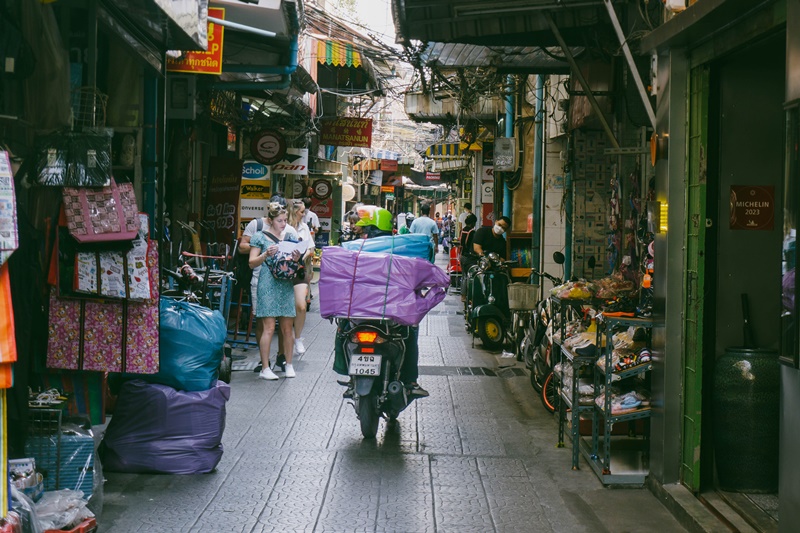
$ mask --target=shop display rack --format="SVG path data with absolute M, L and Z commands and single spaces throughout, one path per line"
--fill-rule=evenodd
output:
M 593 300 L 559 298 L 551 295 L 551 307 L 554 317 L 557 312 L 560 317 L 559 326 L 560 330 L 558 339 L 554 339 L 553 351 L 561 365 L 561 371 L 553 374 L 558 379 L 557 388 L 559 399 L 559 414 L 558 447 L 564 447 L 565 425 L 567 421 L 567 410 L 569 410 L 569 423 L 572 446 L 572 469 L 578 469 L 579 463 L 580 417 L 593 411 L 593 405 L 580 405 L 578 386 L 580 370 L 585 367 L 589 367 L 596 361 L 597 356 L 582 356 L 575 353 L 563 345 L 565 338 L 569 309 L 580 311 L 584 306 L 593 306 L 597 303 Z M 567 363 L 572 367 L 572 375 L 569 386 L 565 383 L 564 368 Z M 564 390 L 569 388 L 569 394 Z
M 592 433 L 591 444 L 584 439 L 580 442 L 580 450 L 589 464 L 605 485 L 643 485 L 647 474 L 647 463 L 649 459 L 649 423 L 642 438 L 612 437 L 612 428 L 615 423 L 645 419 L 649 420 L 651 413 L 651 407 L 634 409 L 616 414 L 612 414 L 611 401 L 611 389 L 612 383 L 645 374 L 652 369 L 652 362 L 643 363 L 621 371 L 615 371 L 611 364 L 613 349 L 613 336 L 615 329 L 621 326 L 643 327 L 647 333 L 647 347 L 651 345 L 653 320 L 645 318 L 621 317 L 604 317 L 605 346 L 600 349 L 600 356 L 594 366 L 594 386 L 596 392 L 603 386 L 604 394 L 602 407 L 595 403 L 592 407 Z M 622 451 L 629 452 L 627 468 L 615 468 L 612 473 L 612 441 Z M 604 366 L 599 363 L 602 359 Z

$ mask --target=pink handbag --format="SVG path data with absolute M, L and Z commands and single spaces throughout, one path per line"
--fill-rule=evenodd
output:
M 139 226 L 138 211 L 133 186 L 129 183 L 117 184 L 112 178 L 110 186 L 99 188 L 80 188 L 64 187 L 62 194 L 69 233 L 80 243 L 116 241 L 132 240 L 136 236 Z

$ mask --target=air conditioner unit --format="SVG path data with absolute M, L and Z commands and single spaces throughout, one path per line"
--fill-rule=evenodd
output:
M 175 119 L 194 120 L 196 116 L 196 98 L 197 94 L 196 87 L 196 75 L 177 75 L 169 74 L 167 77 L 167 92 L 166 113 L 167 119 Z

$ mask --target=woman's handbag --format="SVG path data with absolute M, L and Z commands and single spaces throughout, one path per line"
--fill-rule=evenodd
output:
M 139 227 L 138 210 L 133 185 L 129 183 L 117 184 L 112 178 L 110 186 L 99 188 L 77 188 L 65 187 L 62 194 L 69 233 L 80 243 L 118 241 L 132 240 L 137 234 Z
M 296 279 L 300 267 L 300 263 L 292 259 L 292 253 L 277 251 L 275 255 L 267 258 L 265 263 L 275 279 L 282 280 L 292 280 Z M 278 238 L 266 231 L 265 235 L 277 244 L 281 242 Z

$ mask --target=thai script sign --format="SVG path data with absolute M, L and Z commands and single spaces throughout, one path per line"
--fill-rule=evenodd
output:
M 224 36 L 224 27 L 208 21 L 208 44 L 207 51 L 185 51 L 179 59 L 167 58 L 167 71 L 172 72 L 194 73 L 199 74 L 214 74 L 218 75 L 222 73 L 223 40 Z M 225 8 L 208 8 L 208 16 L 224 20 Z
M 730 230 L 772 230 L 774 226 L 775 203 L 773 186 L 731 186 L 730 197 Z
M 239 199 L 242 179 L 243 161 L 239 159 L 220 157 L 212 157 L 209 162 L 207 196 L 203 219 L 214 229 L 218 242 L 222 243 L 233 244 L 232 234 L 237 228 L 237 217 L 239 210 Z
M 359 147 L 371 148 L 372 124 L 372 119 L 352 118 L 336 118 L 338 119 L 323 120 L 321 128 L 320 144 L 336 146 Z

